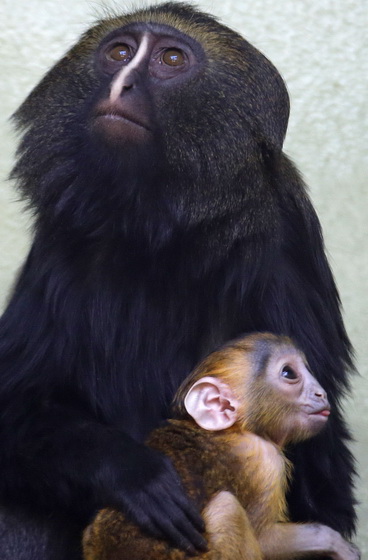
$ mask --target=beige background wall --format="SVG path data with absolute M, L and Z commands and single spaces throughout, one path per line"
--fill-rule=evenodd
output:
M 368 260 L 368 191 L 366 174 L 368 155 L 367 99 L 368 85 L 368 4 L 363 0 L 225 0 L 219 2 L 204 0 L 197 3 L 200 7 L 221 17 L 227 24 L 241 32 L 273 61 L 285 78 L 291 95 L 292 109 L 286 149 L 304 173 L 324 228 L 327 247 L 343 301 L 347 327 L 356 349 L 358 366 L 361 376 L 355 379 L 353 396 L 346 406 L 356 441 L 355 448 L 361 476 L 357 494 L 361 503 L 358 541 L 363 551 L 368 552 L 368 349 L 366 343 L 368 328 L 367 284 Z M 6 177 L 11 165 L 15 142 L 7 119 L 51 64 L 58 59 L 101 10 L 101 3 L 89 0 L 0 0 L 0 165 L 0 308 L 4 305 L 9 287 L 28 247 L 27 227 L 30 223 L 24 214 Z M 123 8 L 138 4 L 130 1 L 114 4 Z

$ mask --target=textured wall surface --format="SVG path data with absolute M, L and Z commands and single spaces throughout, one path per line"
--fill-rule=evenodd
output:
M 366 341 L 368 329 L 367 281 L 368 275 L 368 188 L 366 174 L 368 155 L 367 99 L 368 85 L 368 6 L 365 0 L 281 0 L 277 3 L 272 0 L 223 0 L 219 3 L 208 1 L 198 2 L 200 7 L 219 16 L 229 25 L 239 31 L 269 57 L 282 73 L 288 85 L 292 104 L 291 118 L 285 149 L 296 162 L 307 180 L 324 229 L 327 248 L 343 301 L 347 328 L 356 349 L 357 363 L 361 376 L 355 378 L 352 397 L 345 403 L 355 439 L 354 449 L 359 463 L 360 478 L 357 495 L 361 503 L 358 541 L 363 552 L 368 552 L 368 422 L 368 362 Z M 14 276 L 27 251 L 31 221 L 22 211 L 16 193 L 6 179 L 13 158 L 15 139 L 7 119 L 52 63 L 56 61 L 101 11 L 102 3 L 88 0 L 1 0 L 0 5 L 0 119 L 0 307 L 4 306 Z M 130 2 L 115 2 L 115 7 L 135 4 Z

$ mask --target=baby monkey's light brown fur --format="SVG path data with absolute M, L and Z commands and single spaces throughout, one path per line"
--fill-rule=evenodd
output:
M 209 546 L 209 551 L 195 557 L 202 560 L 284 560 L 325 555 L 337 560 L 357 560 L 360 552 L 330 528 L 316 523 L 296 524 L 288 522 L 285 494 L 291 469 L 281 449 L 288 443 L 300 441 L 316 435 L 325 425 L 330 409 L 325 392 L 309 371 L 305 357 L 288 338 L 265 333 L 250 335 L 230 343 L 207 357 L 182 384 L 176 396 L 173 409 L 174 418 L 165 426 L 154 431 L 147 443 L 171 458 L 189 494 L 203 512 Z M 84 534 L 84 560 L 182 560 L 188 557 L 183 551 L 174 548 L 167 542 L 145 535 L 120 513 L 110 509 L 100 511 Z

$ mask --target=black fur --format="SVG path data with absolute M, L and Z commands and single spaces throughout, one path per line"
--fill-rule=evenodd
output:
M 349 438 L 338 402 L 348 387 L 346 370 L 351 368 L 350 347 L 342 322 L 337 291 L 325 256 L 319 223 L 298 173 L 281 150 L 288 117 L 288 95 L 276 69 L 251 45 L 210 17 L 182 4 L 167 4 L 135 15 L 137 21 L 151 20 L 169 26 L 175 13 L 180 30 L 192 29 L 194 40 L 204 36 L 204 53 L 210 44 L 222 54 L 205 60 L 202 73 L 175 90 L 154 98 L 157 131 L 154 144 L 117 151 L 99 143 L 88 131 L 89 112 L 108 84 L 95 68 L 94 52 L 106 33 L 131 21 L 129 17 L 111 18 L 97 25 L 43 80 L 14 116 L 24 135 L 13 174 L 35 214 L 34 243 L 0 323 L 0 497 L 5 507 L 22 508 L 19 525 L 27 511 L 34 520 L 42 516 L 74 535 L 97 508 L 108 505 L 121 507 L 147 528 L 162 522 L 161 530 L 167 533 L 170 515 L 190 534 L 190 525 L 173 506 L 176 497 L 184 502 L 174 474 L 164 460 L 139 443 L 166 417 L 171 399 L 180 382 L 201 358 L 219 344 L 244 332 L 263 330 L 290 335 L 301 345 L 315 374 L 328 393 L 334 410 L 326 431 L 318 438 L 297 446 L 291 453 L 295 466 L 295 482 L 289 496 L 292 519 L 320 521 L 350 536 L 355 520 L 352 492 L 353 462 L 345 443 Z M 40 548 L 38 559 L 57 557 Z M 27 538 L 19 538 L 19 551 L 27 548 Z M 23 559 L 21 552 L 13 552 L 12 559 Z M 61 545 L 55 536 L 55 551 Z

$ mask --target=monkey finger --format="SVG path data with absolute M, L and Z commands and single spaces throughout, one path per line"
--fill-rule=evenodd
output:
M 200 533 L 196 531 L 183 513 L 173 501 L 167 499 L 167 495 L 160 500 L 160 508 L 156 507 L 156 501 L 150 501 L 149 493 L 143 503 L 139 500 L 134 505 L 132 504 L 125 509 L 132 521 L 153 537 L 169 541 L 175 546 L 183 550 L 190 555 L 195 555 L 199 551 L 206 550 L 207 544 Z M 176 528 L 174 519 L 178 523 L 181 528 Z M 188 527 L 183 529 L 183 525 Z
M 190 541 L 183 537 L 183 536 L 173 525 L 170 518 L 163 516 L 166 518 L 153 518 L 148 515 L 142 510 L 136 512 L 136 516 L 132 516 L 142 529 L 153 537 L 171 542 L 174 546 L 183 550 L 189 555 L 194 556 L 197 551 Z
M 197 550 L 203 551 L 207 550 L 207 544 L 201 533 L 205 532 L 205 523 L 197 507 L 184 492 L 183 488 L 179 480 L 174 493 L 169 485 L 165 486 L 161 489 L 159 496 L 156 492 L 155 497 L 161 507 L 157 510 L 159 526 L 162 522 L 164 516 L 171 521 L 174 527 L 190 541 Z
M 156 521 L 158 530 L 160 533 L 162 539 L 169 540 L 172 544 L 172 545 L 184 551 L 191 556 L 195 556 L 198 552 L 202 550 L 199 546 L 194 546 L 191 541 L 186 538 L 174 525 L 169 518 L 157 520 Z M 204 540 L 200 535 L 197 536 Z
M 205 530 L 205 524 L 203 519 L 195 504 L 188 496 L 184 490 L 181 481 L 171 463 L 166 462 L 167 471 L 165 479 L 160 481 L 162 482 L 158 490 L 156 486 L 154 494 L 151 487 L 150 492 L 160 505 L 160 508 L 165 507 L 168 512 L 168 516 L 172 514 L 171 508 L 174 508 L 187 527 L 194 527 L 198 532 L 203 533 Z M 171 473 L 171 477 L 167 477 L 169 471 Z
M 167 503 L 161 511 L 159 517 L 156 518 L 155 523 L 159 528 L 175 545 L 188 553 L 193 554 L 197 551 L 203 552 L 207 550 L 207 543 L 202 534 L 204 527 L 204 523 L 202 519 L 200 519 L 200 531 L 198 531 L 181 507 L 173 502 Z
M 192 501 L 185 496 L 178 495 L 176 494 L 174 498 L 175 503 L 179 508 L 184 513 L 191 524 L 202 534 L 205 530 L 205 523 L 202 516 L 199 512 L 197 507 L 192 503 Z
M 176 542 L 180 548 L 187 549 L 187 545 L 180 544 L 180 541 L 176 541 L 178 534 L 191 543 L 194 548 L 201 551 L 206 549 L 206 542 L 201 534 L 205 529 L 205 524 L 198 510 L 195 505 L 186 494 L 177 473 L 172 464 L 167 458 L 163 458 L 163 464 L 165 468 L 161 471 L 160 475 L 150 484 L 142 498 L 141 508 L 145 507 L 146 514 L 155 522 L 162 532 Z

